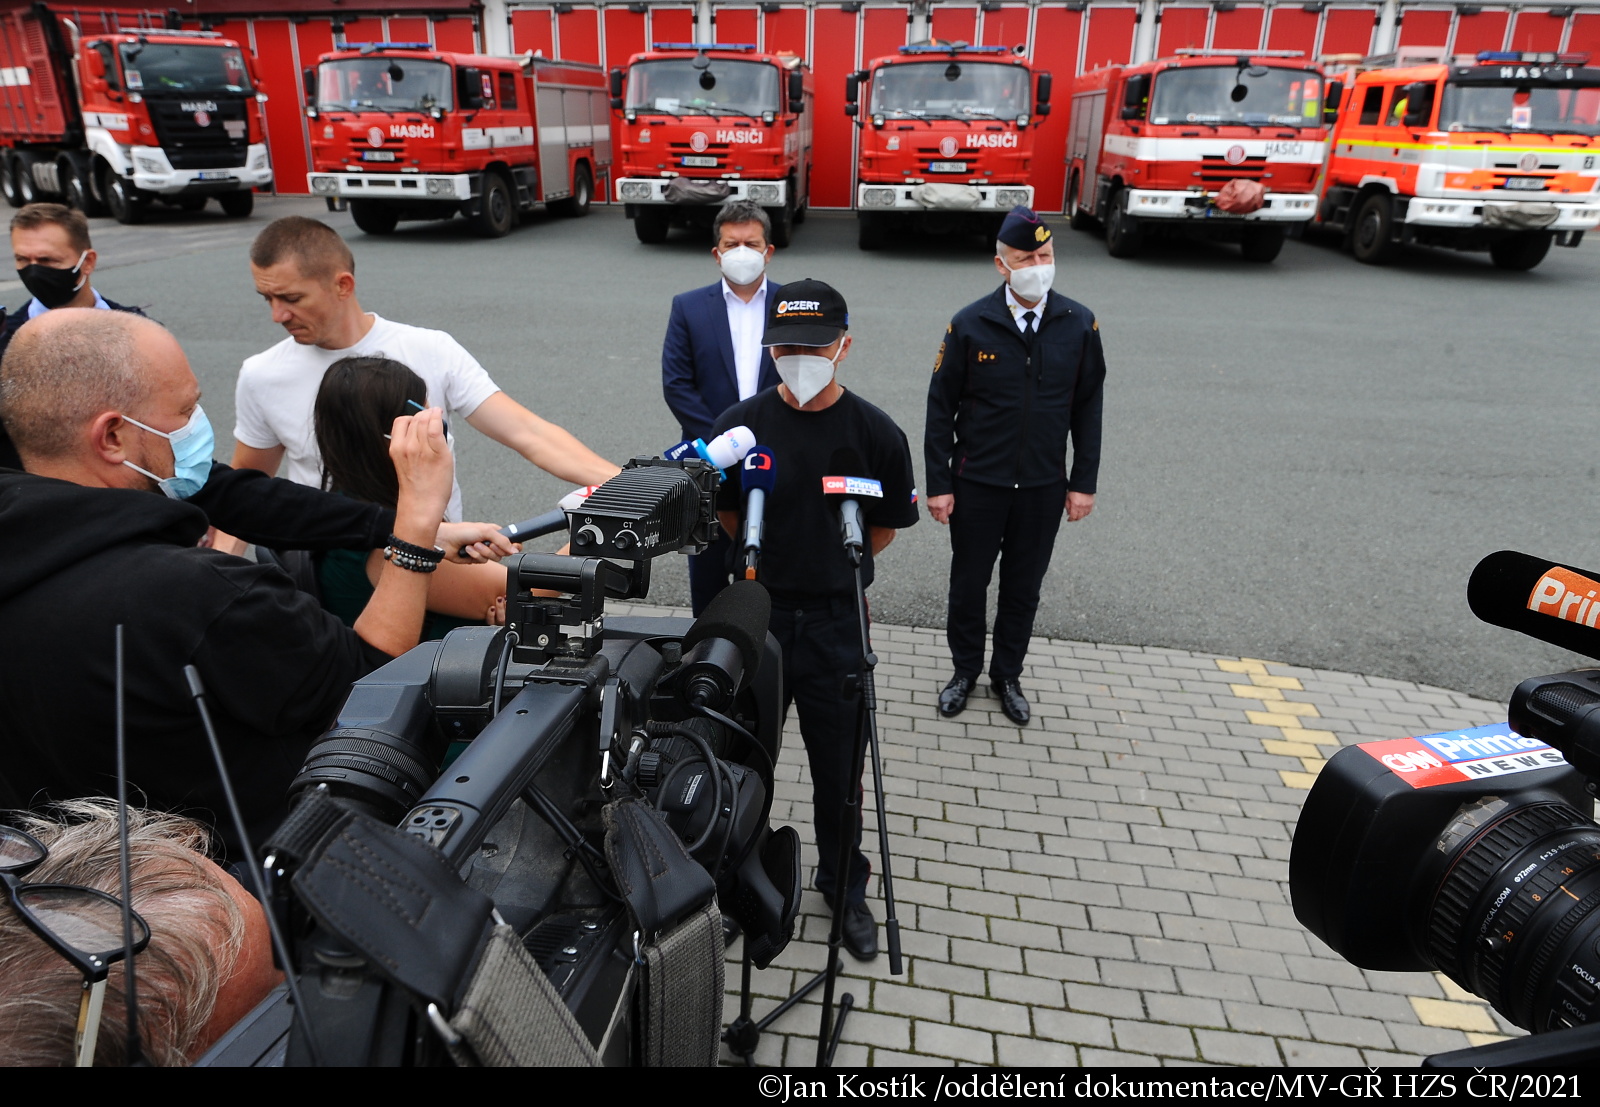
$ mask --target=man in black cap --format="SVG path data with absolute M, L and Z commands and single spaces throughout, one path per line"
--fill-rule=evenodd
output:
M 870 538 L 863 553 L 862 581 L 869 586 L 874 576 L 873 557 L 918 517 L 910 452 L 906 436 L 883 411 L 840 386 L 835 372 L 850 350 L 847 306 L 838 292 L 820 281 L 806 280 L 787 284 L 769 306 L 762 344 L 771 352 L 781 383 L 730 407 L 715 422 L 713 434 L 744 424 L 772 454 L 775 484 L 767 496 L 758 577 L 772 595 L 771 630 L 783 649 L 785 706 L 795 703 L 811 769 L 818 866 L 815 884 L 832 905 L 835 894 L 845 896 L 844 942 L 856 958 L 869 961 L 878 954 L 876 923 L 865 901 L 870 866 L 862 852 L 859 807 L 848 874 L 837 872 L 842 818 L 848 800 L 860 792 L 863 763 L 852 760 L 858 723 L 859 691 L 855 681 L 863 666 L 853 569 L 842 542 L 838 506 L 823 495 L 823 477 L 857 477 L 880 482 L 882 495 L 860 498 Z M 718 497 L 719 516 L 726 531 L 736 536 L 742 502 L 741 470 L 733 468 Z
M 929 391 L 925 441 L 929 511 L 936 521 L 951 526 L 952 558 L 947 623 L 954 673 L 939 698 L 939 714 L 951 718 L 963 710 L 983 668 L 987 591 L 997 557 L 1000 563 L 999 597 L 989 675 L 1004 714 L 1018 726 L 1028 723 L 1031 711 L 1019 683 L 1044 576 L 1063 514 L 1075 523 L 1093 510 L 1099 459 L 1104 361 L 1097 321 L 1087 307 L 1051 291 L 1055 268 L 1051 230 L 1030 210 L 1019 206 L 1008 215 L 998 233 L 994 263 L 1004 285 L 954 316 L 937 356 Z M 1070 473 L 1066 461 L 1069 438 L 1073 449 Z

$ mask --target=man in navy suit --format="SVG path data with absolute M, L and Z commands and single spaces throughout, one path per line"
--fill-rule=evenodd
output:
M 667 404 L 680 423 L 684 439 L 711 439 L 713 423 L 727 408 L 779 383 L 772 358 L 760 344 L 770 302 L 782 287 L 765 279 L 765 271 L 773 255 L 770 220 L 764 210 L 750 201 L 738 200 L 725 203 L 713 221 L 713 255 L 723 276 L 716 284 L 674 296 L 662 353 L 663 391 Z M 724 534 L 701 554 L 689 556 L 691 604 L 696 616 L 729 581 L 732 541 Z

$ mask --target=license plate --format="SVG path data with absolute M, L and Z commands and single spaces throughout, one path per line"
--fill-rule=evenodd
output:
M 1546 189 L 1546 182 L 1544 178 L 1524 177 L 1511 177 L 1506 180 L 1504 187 L 1509 190 L 1541 191 Z
M 393 151 L 370 150 L 362 152 L 362 160 L 370 162 L 393 162 L 397 160 L 397 154 Z
M 929 171 L 937 173 L 965 173 L 968 168 L 968 163 L 961 161 L 934 161 L 929 164 Z
M 715 168 L 718 163 L 714 156 L 699 156 L 689 155 L 681 157 L 681 164 L 686 167 Z
M 228 171 L 201 171 L 196 174 L 196 180 L 225 180 L 234 179 L 234 175 Z

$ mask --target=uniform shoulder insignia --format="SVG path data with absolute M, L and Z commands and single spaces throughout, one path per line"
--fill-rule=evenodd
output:
M 942 341 L 937 353 L 934 366 L 934 374 L 940 370 L 946 351 L 946 343 Z
M 1093 331 L 1098 331 L 1098 323 L 1097 319 L 1092 320 L 1091 327 Z

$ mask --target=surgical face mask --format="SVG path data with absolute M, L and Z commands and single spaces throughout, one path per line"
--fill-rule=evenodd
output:
M 1010 272 L 1009 283 L 1015 295 L 1024 300 L 1034 302 L 1043 299 L 1052 287 L 1055 273 L 1055 266 L 1053 262 L 1043 263 L 1029 267 L 1013 268 L 1002 258 L 1002 262 Z
M 767 262 L 763 253 L 750 247 L 740 245 L 719 254 L 719 266 L 724 276 L 731 284 L 740 286 L 752 284 L 758 279 L 766 267 Z
M 776 370 L 783 383 L 793 395 L 800 406 L 807 404 L 827 386 L 834 376 L 838 354 L 833 359 L 813 354 L 780 356 L 774 359 Z
M 87 280 L 87 275 L 79 275 L 87 254 L 85 250 L 71 269 L 56 268 L 35 264 L 31 264 L 18 270 L 18 277 L 29 293 L 47 309 L 54 309 L 68 304 L 82 288 Z
M 143 430 L 168 440 L 171 444 L 174 462 L 174 476 L 163 479 L 125 459 L 124 464 L 158 483 L 161 490 L 169 499 L 181 500 L 189 498 L 203 487 L 209 475 L 214 453 L 214 431 L 202 408 L 198 405 L 187 423 L 175 432 L 163 432 L 124 415 L 124 420 Z

